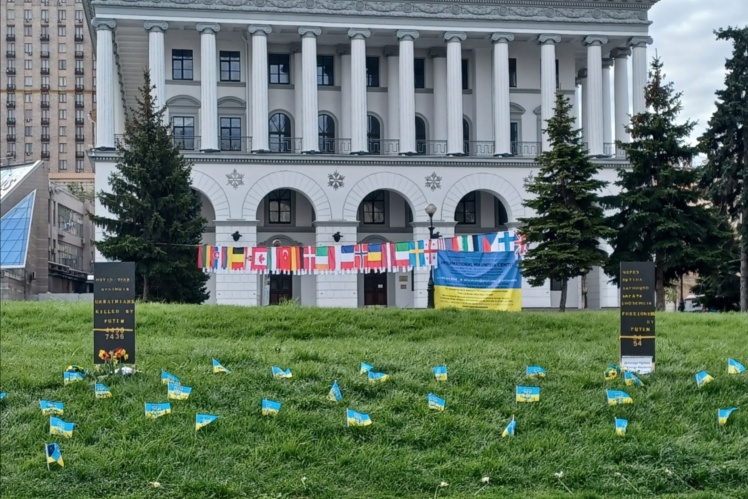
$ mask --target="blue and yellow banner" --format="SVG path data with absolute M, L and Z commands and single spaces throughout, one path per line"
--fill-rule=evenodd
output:
M 447 370 L 447 366 L 443 365 L 444 366 L 437 366 L 433 368 L 433 370 L 435 377 L 437 381 L 447 381 L 448 377 Z
M 267 399 L 263 399 L 261 406 L 262 416 L 277 416 L 281 408 L 281 402 L 274 401 Z
M 100 383 L 96 383 L 94 389 L 95 387 L 95 396 L 97 399 L 104 398 L 111 398 L 112 395 L 109 389 L 105 385 Z
M 371 418 L 368 414 L 360 413 L 356 411 L 351 409 L 346 409 L 346 420 L 347 426 L 367 426 L 372 424 Z
M 50 434 L 64 436 L 70 439 L 73 435 L 74 427 L 74 423 L 70 422 L 66 422 L 59 418 L 52 416 L 50 418 Z
M 340 401 L 342 398 L 342 394 L 338 384 L 335 380 L 328 394 L 327 399 L 331 401 Z
M 428 408 L 432 410 L 441 411 L 445 410 L 445 404 L 446 404 L 445 400 L 432 393 L 429 393 L 427 398 L 428 404 Z
M 222 365 L 217 359 L 212 359 L 213 371 L 213 373 L 222 373 L 231 374 L 231 370 Z
M 626 435 L 626 432 L 628 424 L 628 420 L 625 419 L 615 418 L 615 434 L 622 437 Z
M 521 403 L 537 402 L 540 401 L 540 387 L 516 386 L 515 394 L 515 398 L 516 402 Z
M 368 379 L 369 383 L 381 383 L 385 382 L 389 379 L 389 375 L 383 372 L 379 372 L 369 371 L 368 374 Z
M 695 376 L 695 380 L 697 384 L 697 387 L 701 388 L 703 386 L 713 381 L 715 379 L 705 371 L 699 371 Z
M 198 413 L 196 415 L 195 430 L 197 431 L 218 419 L 220 417 L 216 415 L 204 414 Z
M 180 384 L 180 379 L 172 374 L 171 374 L 164 370 L 162 370 L 161 376 L 161 380 L 163 385 L 168 385 L 169 383 Z
M 745 366 L 736 360 L 731 358 L 728 361 L 728 374 L 735 375 L 743 373 L 745 370 Z
M 169 399 L 176 400 L 187 400 L 193 388 L 180 385 L 182 384 L 169 383 L 167 395 Z
M 608 403 L 611 406 L 625 404 L 633 404 L 633 400 L 630 395 L 623 391 L 617 390 L 606 390 L 606 395 Z
M 511 422 L 510 420 L 510 422 L 503 431 L 502 434 L 502 438 L 506 437 L 513 436 L 515 435 L 516 425 L 516 421 L 513 415 Z
M 526 376 L 529 378 L 540 378 L 544 379 L 547 375 L 545 369 L 540 366 L 527 366 L 526 371 Z
M 40 400 L 40 407 L 43 415 L 64 415 L 64 406 L 63 402 L 55 402 L 43 400 Z
M 472 252 L 438 251 L 438 264 L 434 271 L 435 308 L 454 308 L 505 311 L 520 311 L 522 306 L 521 285 L 521 276 L 515 252 L 498 252 L 492 253 Z
M 167 414 L 171 414 L 171 403 L 145 403 L 145 414 L 146 418 L 151 419 L 155 419 L 159 417 L 163 416 Z
M 726 424 L 729 417 L 732 412 L 738 409 L 737 407 L 731 407 L 733 408 L 722 409 L 718 409 L 718 422 L 721 426 Z
M 45 451 L 46 455 L 47 465 L 55 463 L 62 467 L 64 466 L 64 462 L 62 458 L 60 449 L 57 443 L 45 444 Z

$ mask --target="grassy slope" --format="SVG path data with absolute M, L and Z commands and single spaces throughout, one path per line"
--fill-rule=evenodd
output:
M 289 307 L 257 309 L 150 305 L 138 305 L 138 377 L 106 380 L 115 397 L 95 401 L 92 380 L 64 387 L 61 372 L 70 363 L 92 366 L 91 305 L 3 303 L 0 328 L 0 387 L 9 393 L 0 406 L 0 493 L 4 497 L 370 497 L 432 497 L 440 481 L 450 482 L 438 497 L 473 497 L 483 476 L 491 476 L 491 484 L 478 497 L 551 497 L 566 493 L 553 473 L 564 471 L 564 484 L 582 498 L 677 494 L 699 497 L 747 497 L 748 485 L 748 374 L 732 378 L 725 375 L 728 355 L 748 363 L 748 316 L 675 314 L 658 316 L 658 370 L 638 389 L 603 380 L 602 370 L 617 358 L 617 317 L 616 313 L 522 314 L 459 313 L 455 311 L 327 310 Z M 166 390 L 158 378 L 163 367 L 194 388 L 189 401 L 172 401 L 173 414 L 154 421 L 144 419 L 143 402 L 166 402 Z M 524 366 L 538 362 L 550 372 L 542 387 L 541 403 L 517 406 L 513 401 L 514 385 L 524 383 Z M 49 437 L 48 418 L 41 415 L 37 402 L 40 398 L 65 402 L 65 420 L 77 423 L 74 438 Z M 44 465 L 43 443 L 59 438 L 66 466 L 49 473 Z M 362 360 L 391 375 L 391 382 L 371 387 L 357 371 Z M 612 409 L 605 402 L 604 388 L 628 389 L 636 404 Z M 345 428 L 345 407 L 369 413 L 375 423 L 369 428 Z M 276 419 L 260 417 L 260 400 L 265 397 L 281 401 L 284 406 Z M 428 412 L 425 395 L 431 390 L 448 401 L 445 413 Z M 218 422 L 194 434 L 195 412 L 220 414 Z M 716 408 L 742 405 L 724 428 L 716 426 Z M 706 368 L 717 380 L 700 390 L 695 389 L 693 373 Z M 629 435 L 623 439 L 614 437 L 613 416 L 629 418 Z M 334 379 L 338 380 L 345 400 L 337 404 L 324 400 Z M 516 438 L 500 439 L 501 430 L 514 413 L 518 422 Z M 270 365 L 292 368 L 293 380 L 272 380 Z M 434 382 L 431 366 L 447 363 L 449 382 Z M 234 371 L 230 376 L 211 374 L 212 356 Z

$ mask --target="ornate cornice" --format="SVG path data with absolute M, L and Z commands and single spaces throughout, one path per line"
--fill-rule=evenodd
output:
M 395 17 L 409 18 L 505 21 L 541 21 L 589 23 L 648 24 L 647 11 L 659 0 L 607 0 L 604 4 L 598 0 L 393 0 L 375 0 L 371 1 L 357 0 L 84 0 L 95 8 L 99 6 L 122 6 L 142 8 L 173 8 L 182 9 L 197 8 L 201 10 L 232 11 L 259 13 L 304 14 L 361 16 L 390 18 Z

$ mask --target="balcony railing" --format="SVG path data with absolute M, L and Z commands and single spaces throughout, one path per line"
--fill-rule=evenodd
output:
M 85 107 L 84 102 L 80 101 L 76 101 L 75 104 L 75 108 L 80 109 L 84 108 Z
M 44 41 L 45 42 L 50 40 L 50 35 L 48 34 L 42 33 L 40 36 L 40 41 Z
M 84 85 L 75 85 L 75 90 L 76 92 L 80 92 L 84 91 L 85 88 Z
M 44 92 L 49 92 L 50 90 L 50 85 L 48 84 L 42 84 L 41 86 L 41 90 Z
M 11 42 L 15 41 L 16 38 L 14 34 L 6 34 L 6 41 Z
M 9 109 L 15 109 L 16 107 L 16 102 L 14 101 L 6 101 L 6 107 Z
M 42 151 L 41 154 L 41 158 L 44 159 L 49 159 L 50 157 L 50 152 L 48 151 Z
M 16 137 L 17 136 L 8 134 L 7 136 L 6 134 L 6 138 L 8 142 L 14 142 L 16 141 Z
M 416 155 L 443 156 L 447 154 L 447 140 L 416 140 Z
M 77 159 L 81 159 L 85 157 L 85 152 L 83 151 L 77 151 L 75 152 L 75 156 Z
M 397 155 L 399 151 L 399 140 L 395 139 L 370 139 L 368 142 L 368 153 L 371 155 Z
M 16 89 L 16 85 L 14 84 L 7 84 L 6 87 L 7 90 L 10 91 L 15 91 Z
M 82 68 L 75 68 L 75 70 L 74 74 L 77 75 L 83 75 L 84 73 L 84 69 Z
M 342 139 L 320 138 L 318 142 L 319 154 L 350 154 L 351 150 L 351 139 Z
M 11 126 L 15 126 L 16 122 L 16 119 L 14 118 L 6 118 L 6 125 Z
M 6 57 L 9 58 L 15 58 L 15 51 L 6 51 Z
M 520 157 L 535 157 L 540 154 L 541 150 L 541 142 L 511 142 L 511 152 L 513 156 Z
M 42 75 L 49 75 L 50 73 L 50 69 L 48 68 L 41 68 L 40 73 Z
M 16 74 L 16 70 L 15 67 L 10 67 L 6 68 L 6 73 L 9 75 L 14 75 Z
M 82 135 L 76 135 L 75 137 L 75 141 L 78 142 L 83 142 L 85 137 Z
M 41 118 L 41 125 L 44 126 L 49 126 L 50 124 L 50 119 L 48 118 Z
M 83 125 L 84 123 L 84 119 L 82 118 L 75 118 L 75 124 L 78 125 Z
M 50 52 L 48 51 L 41 51 L 40 53 L 40 57 L 44 59 L 46 59 L 50 57 Z
M 76 42 L 80 42 L 84 41 L 84 35 L 82 34 L 75 34 L 74 37 L 74 41 Z
M 84 52 L 82 51 L 75 51 L 75 58 L 78 59 L 82 59 L 84 56 Z
M 49 142 L 51 137 L 49 136 L 51 135 L 46 134 L 41 136 L 41 141 L 44 142 Z
M 42 101 L 41 104 L 41 108 L 44 109 L 49 109 L 50 107 L 50 102 L 46 101 Z

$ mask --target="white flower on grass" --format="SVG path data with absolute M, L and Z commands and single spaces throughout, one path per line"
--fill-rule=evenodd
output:
M 554 473 L 554 476 L 559 479 L 563 478 L 564 474 L 563 470 L 558 472 Z
M 443 481 L 442 481 L 439 486 L 443 488 L 446 487 L 450 486 L 449 485 L 447 482 Z
M 485 476 L 481 479 L 481 483 L 484 484 L 488 484 L 490 480 L 490 478 L 489 476 Z
M 149 485 L 155 488 L 157 488 L 161 487 L 161 486 L 160 482 L 156 481 L 152 482 L 149 482 Z

